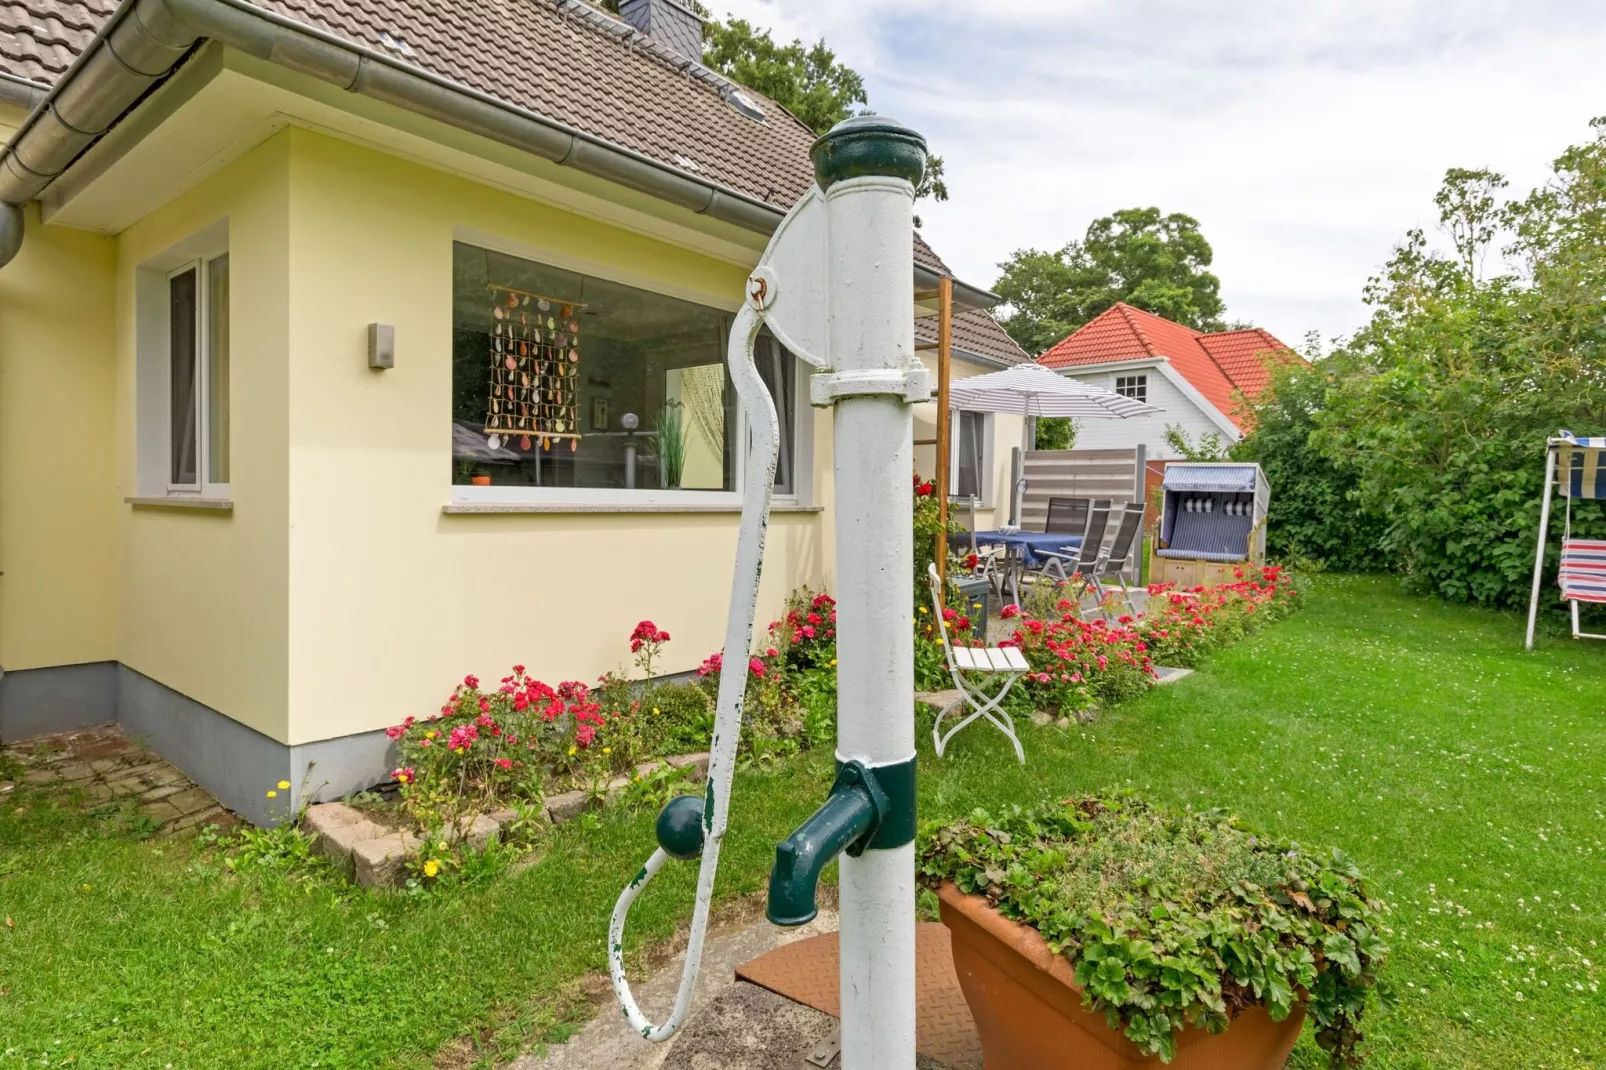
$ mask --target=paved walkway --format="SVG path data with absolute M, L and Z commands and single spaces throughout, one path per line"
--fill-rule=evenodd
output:
M 35 738 L 3 746 L 0 750 L 24 766 L 21 783 L 35 786 L 62 785 L 83 790 L 86 809 L 115 804 L 131 807 L 155 823 L 163 835 L 211 823 L 226 827 L 236 823 L 236 817 L 176 768 L 127 738 L 119 726 L 109 725 Z M 0 780 L 0 799 L 13 793 L 17 785 Z
M 546 1056 L 530 1053 L 515 1063 L 509 1070 L 660 1070 L 678 1047 L 681 1036 L 662 1044 L 649 1043 L 632 1029 L 608 991 L 598 1009 L 598 1016 L 565 1043 L 551 1046 Z M 693 999 L 690 1018 L 736 987 L 735 968 L 785 943 L 837 929 L 836 913 L 822 904 L 820 916 L 804 927 L 784 930 L 761 919 L 730 932 L 709 935 Z M 685 955 L 680 954 L 656 969 L 649 980 L 631 977 L 633 994 L 647 1017 L 659 1022 L 667 1017 L 679 985 Z M 831 1021 L 826 1016 L 775 997 L 805 1017 Z M 762 1032 L 765 1023 L 755 1020 L 751 1027 Z M 718 1068 L 737 1064 L 717 1063 Z M 755 1069 L 768 1064 L 752 1063 Z M 803 1067 L 800 1057 L 795 1066 Z

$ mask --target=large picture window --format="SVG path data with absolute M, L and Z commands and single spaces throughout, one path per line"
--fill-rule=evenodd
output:
M 668 493 L 735 490 L 741 426 L 736 396 L 724 363 L 731 316 L 717 309 L 461 242 L 454 244 L 452 421 L 453 485 L 516 488 L 511 498 L 535 488 Z M 791 487 L 796 376 L 790 355 L 766 336 L 757 349 L 759 369 L 776 400 L 784 431 L 776 488 L 785 494 Z

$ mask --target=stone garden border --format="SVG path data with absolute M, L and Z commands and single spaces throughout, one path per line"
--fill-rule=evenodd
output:
M 410 831 L 392 831 L 366 817 L 363 812 L 341 801 L 310 805 L 303 819 L 303 829 L 314 838 L 314 847 L 351 881 L 366 889 L 399 888 L 405 881 L 408 860 L 416 855 L 422 840 Z M 504 809 L 475 816 L 463 835 L 469 850 L 482 850 L 501 836 L 503 826 L 515 818 L 514 810 Z M 544 798 L 541 807 L 551 825 L 572 821 L 589 808 L 596 797 L 590 791 L 576 790 Z M 690 781 L 699 782 L 706 778 L 709 758 L 707 751 L 640 763 L 635 769 L 636 777 L 646 777 L 665 767 L 691 770 Z M 603 797 L 612 798 L 634 782 L 635 777 L 621 776 L 607 782 Z

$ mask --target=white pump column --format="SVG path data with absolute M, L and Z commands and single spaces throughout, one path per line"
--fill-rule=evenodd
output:
M 840 981 L 844 1070 L 913 1070 L 915 1058 L 915 755 L 913 703 L 912 405 L 931 400 L 931 377 L 915 355 L 913 335 L 913 196 L 926 164 L 925 141 L 913 131 L 878 116 L 848 118 L 814 143 L 812 155 L 817 183 L 789 212 L 748 281 L 747 299 L 731 327 L 731 377 L 751 419 L 752 440 L 745 483 L 743 514 L 706 794 L 671 799 L 656 823 L 659 848 L 619 896 L 609 930 L 609 975 L 630 1024 L 650 1041 L 667 1040 L 685 1019 L 698 970 L 730 798 L 777 441 L 776 412 L 753 362 L 753 342 L 765 325 L 789 351 L 823 371 L 810 377 L 811 402 L 834 410 L 838 691 L 838 778 L 822 808 L 777 848 L 767 915 L 779 925 L 800 925 L 815 917 L 818 873 L 840 851 Z M 624 927 L 632 901 L 668 860 L 700 857 L 697 903 L 675 1008 L 661 1025 L 649 1022 L 631 994 L 623 965 Z
M 913 186 L 904 178 L 872 173 L 830 182 L 817 154 L 815 167 L 825 191 L 828 224 L 829 352 L 833 373 L 813 377 L 813 401 L 835 401 L 834 418 L 838 689 L 838 762 L 857 760 L 870 768 L 910 765 L 915 757 L 913 647 L 912 404 L 930 398 L 930 377 L 915 355 L 913 331 Z M 844 1070 L 912 1070 L 915 1054 L 915 896 L 913 841 L 840 858 L 840 995 Z

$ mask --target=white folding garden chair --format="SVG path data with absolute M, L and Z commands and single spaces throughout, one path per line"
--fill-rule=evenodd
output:
M 944 647 L 947 664 L 960 697 L 939 711 L 933 726 L 933 737 L 936 754 L 941 758 L 948 740 L 979 717 L 984 717 L 1009 738 L 1020 762 L 1024 765 L 1024 753 L 1010 716 L 1000 705 L 1017 679 L 1030 669 L 1020 649 L 1012 647 L 978 647 L 956 646 L 951 642 L 943 612 L 945 604 L 941 582 L 934 563 L 928 566 L 931 596 Z M 967 704 L 972 711 L 946 732 L 942 732 L 943 721 L 951 713 Z M 984 682 L 1000 678 L 1004 681 L 992 695 L 987 694 Z M 973 685 L 967 673 L 978 680 Z

